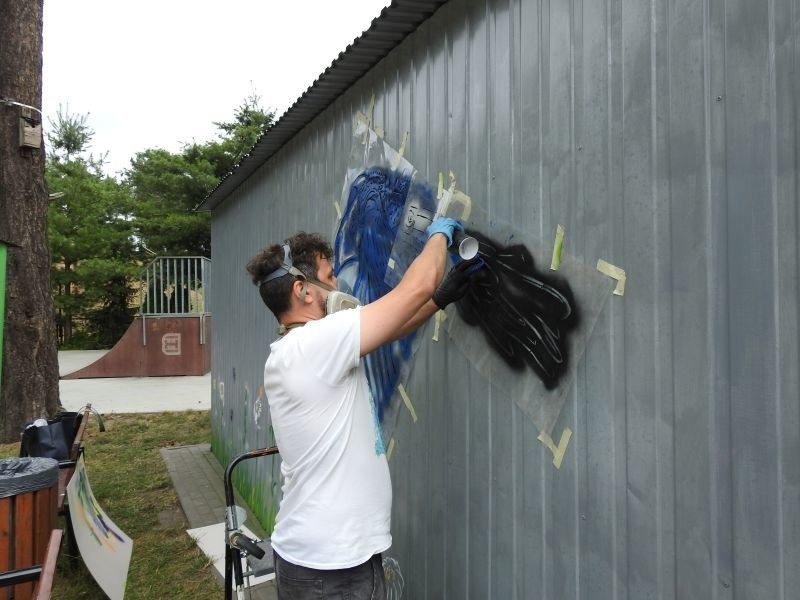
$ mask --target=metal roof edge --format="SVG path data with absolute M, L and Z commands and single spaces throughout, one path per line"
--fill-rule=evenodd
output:
M 447 0 L 394 0 L 372 21 L 371 26 L 341 52 L 331 64 L 276 122 L 260 136 L 253 147 L 217 185 L 195 209 L 199 211 L 213 210 L 221 204 L 251 175 L 292 138 L 394 49 L 411 33 L 434 14 Z

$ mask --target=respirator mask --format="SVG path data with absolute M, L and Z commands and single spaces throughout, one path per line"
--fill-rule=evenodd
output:
M 337 290 L 331 286 L 315 279 L 307 276 L 298 269 L 293 266 L 289 245 L 283 245 L 284 258 L 281 266 L 270 274 L 264 279 L 258 282 L 258 286 L 277 278 L 289 274 L 303 280 L 306 284 L 310 283 L 328 291 L 329 292 L 325 304 L 325 312 L 326 316 L 344 310 L 354 308 L 361 305 L 360 301 L 356 297 L 341 291 Z M 302 299 L 304 299 L 306 292 L 306 288 L 304 284 Z
M 352 309 L 361 305 L 360 301 L 356 297 L 341 291 L 335 290 L 329 292 L 326 301 L 326 315 L 333 314 L 342 310 Z

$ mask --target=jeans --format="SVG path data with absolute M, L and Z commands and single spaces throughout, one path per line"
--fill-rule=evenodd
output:
M 279 600 L 385 600 L 385 589 L 384 574 L 381 555 L 377 554 L 361 565 L 345 569 L 329 570 L 318 570 L 296 565 L 285 560 L 274 552 L 277 593 Z

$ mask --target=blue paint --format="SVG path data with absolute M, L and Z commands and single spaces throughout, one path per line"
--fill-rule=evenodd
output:
M 355 178 L 350 188 L 348 199 L 334 242 L 334 272 L 338 278 L 343 271 L 354 272 L 355 276 L 350 292 L 364 304 L 371 303 L 392 290 L 384 278 L 411 184 L 411 177 L 400 172 L 380 167 L 374 167 L 365 170 Z M 379 422 L 383 421 L 384 410 L 388 407 L 399 381 L 404 363 L 410 359 L 414 334 L 390 344 L 385 344 L 364 357 L 367 378 Z
M 375 452 L 378 456 L 386 453 L 382 432 L 381 424 L 376 411 L 376 403 L 370 396 L 370 401 L 371 413 L 373 418 L 375 437 L 376 438 L 375 445 Z

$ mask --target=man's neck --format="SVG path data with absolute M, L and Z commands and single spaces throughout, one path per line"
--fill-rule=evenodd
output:
M 294 323 L 280 324 L 278 330 L 278 334 L 282 336 L 286 335 L 290 330 L 301 327 L 307 323 L 305 322 L 301 323 L 297 322 L 299 323 Z
M 292 329 L 303 325 L 310 321 L 318 320 L 324 317 L 324 315 L 319 315 L 311 311 L 309 306 L 309 309 L 295 309 L 285 313 L 279 321 L 279 329 L 287 332 Z

